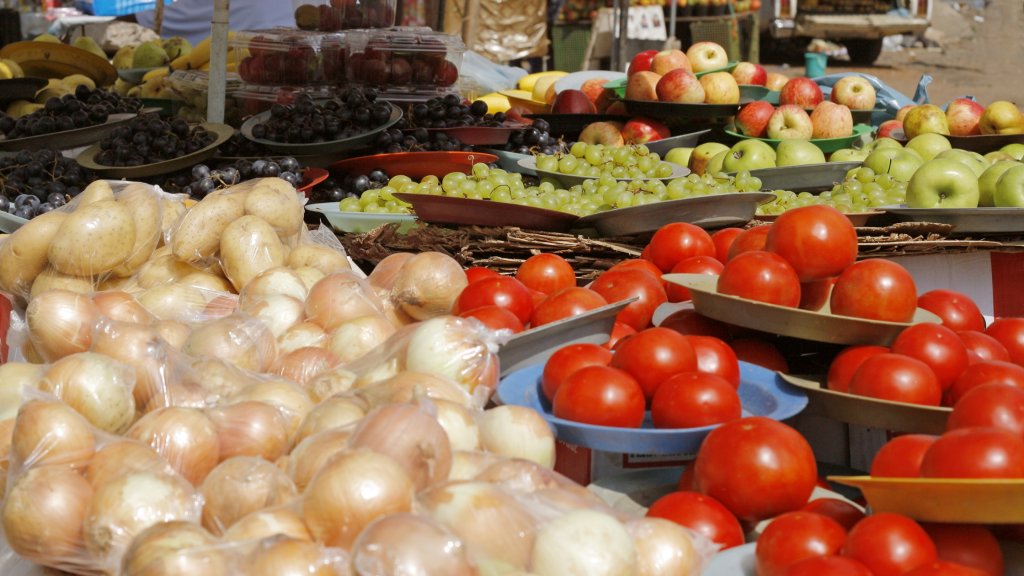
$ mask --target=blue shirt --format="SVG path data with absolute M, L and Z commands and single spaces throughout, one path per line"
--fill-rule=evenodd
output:
M 161 33 L 161 37 L 168 38 L 179 36 L 188 40 L 193 46 L 210 36 L 214 0 L 176 0 L 165 6 Z M 230 6 L 229 29 L 234 31 L 267 29 L 279 26 L 295 27 L 295 23 L 291 0 L 232 0 Z M 149 10 L 136 13 L 137 23 L 145 27 L 152 28 L 155 11 Z

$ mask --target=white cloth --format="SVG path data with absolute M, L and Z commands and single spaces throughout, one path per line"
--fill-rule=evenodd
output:
M 194 45 L 210 36 L 214 0 L 176 0 L 165 6 L 161 34 L 163 38 L 182 36 Z M 278 26 L 295 27 L 291 0 L 232 0 L 230 6 L 229 29 L 233 31 L 266 29 Z M 154 10 L 135 13 L 139 24 L 148 28 L 153 28 Z

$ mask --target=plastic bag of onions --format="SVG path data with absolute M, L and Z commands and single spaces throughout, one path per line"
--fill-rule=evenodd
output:
M 353 571 L 358 576 L 406 576 L 412 574 L 423 576 L 476 576 L 476 571 L 468 555 L 467 547 L 460 539 L 427 516 L 408 514 L 392 514 L 379 519 L 363 530 L 351 549 Z
M 469 284 L 466 275 L 461 265 L 451 257 L 437 252 L 424 252 L 407 259 L 395 277 L 392 292 L 392 297 L 396 305 L 403 311 L 414 319 L 421 321 L 451 313 L 452 308 L 462 291 Z
M 357 268 L 352 268 L 344 248 L 333 231 L 322 224 L 315 230 L 311 230 L 300 238 L 289 255 L 287 262 L 288 267 L 297 271 L 306 268 L 315 270 L 324 275 L 328 275 L 341 270 L 349 270 L 361 278 L 367 277 Z
M 373 410 L 359 422 L 349 441 L 349 448 L 369 448 L 379 453 L 390 457 L 406 471 L 418 491 L 447 480 L 451 465 L 451 446 L 445 431 L 434 414 L 413 404 L 392 404 Z
M 136 383 L 135 370 L 130 366 L 122 364 L 103 354 L 85 352 L 64 357 L 53 364 L 45 371 L 39 382 L 39 389 L 54 395 L 81 414 L 95 427 L 112 434 L 123 434 L 135 420 L 136 406 L 133 390 Z
M 384 310 L 383 305 L 373 288 L 364 280 L 352 272 L 343 270 L 328 274 L 311 288 L 305 302 L 305 312 L 307 321 L 316 324 L 328 332 L 332 332 L 346 322 L 359 316 L 370 315 L 383 315 Z
M 205 502 L 202 514 L 202 523 L 212 534 L 220 536 L 231 526 L 249 514 L 268 508 L 285 504 L 297 497 L 298 492 L 295 485 L 286 473 L 267 460 L 260 458 L 237 456 L 224 461 L 211 471 L 199 488 Z
M 183 347 L 182 352 L 194 358 L 207 357 L 217 358 L 231 362 L 241 368 L 258 372 L 266 372 L 277 358 L 276 341 L 266 325 L 242 313 L 235 313 L 230 316 L 200 325 L 193 330 Z

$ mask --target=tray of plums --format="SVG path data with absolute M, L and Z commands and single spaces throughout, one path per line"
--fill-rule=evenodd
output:
M 409 135 L 416 130 L 423 129 L 428 136 L 438 133 L 444 133 L 448 139 L 457 139 L 462 145 L 485 146 L 505 145 L 513 132 L 527 127 L 518 123 L 507 121 L 505 114 L 500 112 L 494 114 L 488 113 L 487 103 L 478 100 L 472 103 L 466 103 L 458 96 L 450 94 L 440 98 L 433 98 L 426 103 L 411 106 L 408 118 L 408 129 L 403 133 Z M 443 151 L 452 151 L 445 147 Z
M 33 151 L 22 150 L 16 153 L 0 153 L 0 232 L 12 233 L 33 218 L 60 207 L 81 193 L 95 178 L 94 174 L 77 164 L 74 159 L 63 156 L 59 150 L 44 149 Z
M 0 113 L 0 150 L 11 151 L 36 151 L 49 148 L 69 149 L 93 144 L 105 138 L 115 129 L 126 124 L 136 117 L 142 108 L 142 101 L 136 98 L 121 98 L 118 94 L 79 85 L 74 94 L 48 98 L 44 104 L 23 104 L 17 118 Z

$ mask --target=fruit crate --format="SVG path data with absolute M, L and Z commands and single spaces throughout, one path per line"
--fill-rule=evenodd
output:
M 174 115 L 185 119 L 191 123 L 207 122 L 207 106 L 209 90 L 209 72 L 180 70 L 174 72 L 170 78 Z M 241 127 L 243 115 L 241 110 L 233 96 L 241 84 L 239 76 L 235 73 L 227 73 L 224 123 L 237 128 Z
M 292 104 L 300 94 L 310 94 L 314 100 L 325 100 L 339 97 L 343 91 L 329 86 L 266 86 L 242 83 L 233 94 L 233 99 L 240 113 L 243 120 L 251 116 L 267 111 L 275 104 Z
M 395 22 L 397 0 L 292 0 L 296 25 L 300 28 L 308 30 L 333 31 L 353 29 L 386 28 L 394 26 Z
M 275 28 L 266 30 L 239 31 L 229 43 L 235 54 L 236 70 L 242 81 L 255 84 L 284 86 L 327 85 L 344 82 L 346 62 L 349 53 L 346 33 L 333 33 L 301 30 L 288 28 Z
M 454 94 L 472 102 L 480 96 L 482 88 L 474 81 L 466 77 L 460 77 L 459 82 L 453 86 L 434 88 L 393 88 L 377 90 L 378 99 L 390 102 L 398 106 L 404 111 L 411 105 L 425 102 L 436 97 L 443 97 L 449 94 Z
M 885 14 L 894 8 L 893 2 L 884 0 L 801 0 L 798 4 L 799 13 L 814 14 Z
M 351 82 L 388 90 L 399 89 L 443 88 L 453 86 L 457 83 L 466 47 L 461 37 L 417 28 L 393 28 L 388 30 L 367 30 L 348 33 L 350 55 L 347 70 L 347 78 Z

